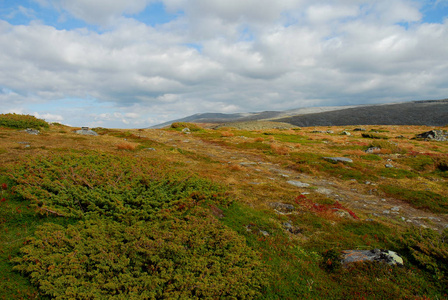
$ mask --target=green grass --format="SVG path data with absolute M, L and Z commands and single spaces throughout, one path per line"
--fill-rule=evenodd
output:
M 421 209 L 426 209 L 433 212 L 440 213 L 448 213 L 448 197 L 435 193 L 431 191 L 421 191 L 404 188 L 393 185 L 380 185 L 381 189 L 388 195 L 400 199 L 409 203 L 415 207 Z
M 12 114 L 0 114 L 0 127 L 4 127 L 18 129 L 23 129 L 32 128 L 36 129 L 47 128 L 50 126 L 46 121 L 42 120 L 30 115 Z

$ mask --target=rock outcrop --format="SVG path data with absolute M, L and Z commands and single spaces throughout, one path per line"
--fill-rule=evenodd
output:
M 439 141 L 448 141 L 448 132 L 447 132 L 443 130 L 430 130 L 432 131 L 425 132 L 417 135 L 416 138 L 421 139 Z

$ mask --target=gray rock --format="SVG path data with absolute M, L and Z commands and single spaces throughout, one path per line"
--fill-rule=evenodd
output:
M 77 130 L 76 133 L 81 135 L 85 135 L 98 136 L 98 135 L 95 131 L 91 130 L 90 131 L 88 127 L 82 127 L 82 129 L 81 130 Z
M 352 163 L 353 161 L 352 159 L 344 157 L 324 157 L 324 159 L 325 159 L 332 162 L 343 162 Z
M 381 148 L 379 147 L 372 147 L 368 148 L 366 151 L 365 149 L 365 153 L 369 153 L 370 154 L 381 151 Z
M 326 133 L 331 134 L 335 133 L 334 132 L 333 130 L 327 130 Z
M 386 263 L 390 265 L 396 265 L 403 266 L 403 260 L 396 252 L 388 250 L 372 249 L 374 250 L 346 250 L 342 251 L 342 258 L 341 262 L 345 265 L 352 263 L 359 262 L 371 261 L 375 262 Z
M 311 184 L 301 182 L 299 181 L 290 180 L 286 182 L 297 187 L 301 187 L 301 188 L 305 187 L 309 187 L 310 185 Z
M 343 131 L 342 133 L 341 131 L 341 135 L 344 135 L 351 136 L 351 133 L 347 131 Z
M 37 135 L 41 132 L 40 131 L 35 129 L 28 128 L 23 132 L 25 132 L 32 135 Z
M 295 208 L 293 205 L 289 204 L 282 203 L 278 202 L 273 202 L 268 204 L 270 205 L 270 206 L 278 211 L 283 213 L 287 213 L 291 212 L 295 210 Z
M 339 210 L 335 211 L 335 214 L 340 217 L 342 218 L 349 219 L 353 219 L 353 218 L 347 211 L 343 210 Z
M 290 221 L 286 222 L 284 222 L 283 225 L 284 229 L 291 233 L 296 235 L 297 234 L 298 234 L 302 232 L 302 229 L 299 228 L 294 226 L 290 223 Z
M 391 164 L 386 164 L 385 167 L 388 168 L 393 168 L 395 167 Z
M 448 141 L 448 132 L 447 132 L 443 130 L 430 130 L 432 131 L 425 132 L 417 135 L 416 138 L 426 139 L 427 140 L 444 141 Z
M 152 151 L 156 151 L 156 149 L 154 148 L 146 148 L 143 150 Z
M 366 129 L 364 128 L 356 128 L 352 131 L 366 131 Z
M 260 233 L 264 236 L 269 236 L 270 235 L 267 231 L 259 230 Z

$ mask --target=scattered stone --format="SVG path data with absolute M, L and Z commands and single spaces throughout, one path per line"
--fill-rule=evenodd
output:
M 332 134 L 335 132 L 332 130 L 327 130 L 326 133 L 328 134 Z
M 366 151 L 365 149 L 365 153 L 370 153 L 368 154 L 377 153 L 381 151 L 381 148 L 379 147 L 372 147 L 368 148 Z
M 400 136 L 396 136 L 395 138 L 402 139 L 406 138 L 402 135 L 398 135 Z
M 353 219 L 353 218 L 347 211 L 343 210 L 337 210 L 336 209 L 335 214 L 338 216 L 342 218 L 349 219 Z
M 366 131 L 366 129 L 364 128 L 356 128 L 352 131 Z
M 28 144 L 23 147 L 27 148 L 30 148 L 31 146 Z
M 98 136 L 98 133 L 94 132 L 96 131 L 90 130 L 89 131 L 89 127 L 82 127 L 82 129 L 81 130 L 77 130 L 76 133 L 78 134 L 85 135 Z
M 267 231 L 259 230 L 260 233 L 264 236 L 269 236 L 270 235 Z
M 311 184 L 301 182 L 299 181 L 290 180 L 286 182 L 297 187 L 301 187 L 302 188 L 311 186 L 309 185 Z
M 332 162 L 343 162 L 352 163 L 353 161 L 352 159 L 344 157 L 324 157 L 324 159 L 325 159 Z
M 294 226 L 290 223 L 290 221 L 286 222 L 284 222 L 283 225 L 284 229 L 291 233 L 296 235 L 297 234 L 298 234 L 302 232 L 302 229 L 299 228 Z
M 390 211 L 389 210 L 385 210 L 381 213 L 386 214 L 390 214 Z
M 320 187 L 315 191 L 318 193 L 326 195 L 330 195 L 334 192 L 331 190 L 326 188 Z
M 146 148 L 143 150 L 152 151 L 156 151 L 156 149 L 154 148 Z
M 273 202 L 268 204 L 276 210 L 282 213 L 289 213 L 295 210 L 295 208 L 293 205 L 289 204 L 282 203 L 278 202 Z
M 32 135 L 37 135 L 41 132 L 39 130 L 31 129 L 32 128 L 28 128 L 25 130 L 23 131 L 25 132 Z
M 346 250 L 342 251 L 342 259 L 341 261 L 344 266 L 351 263 L 368 261 L 386 263 L 390 265 L 396 265 L 403 266 L 403 260 L 395 251 L 376 249 L 371 250 Z
M 347 131 L 343 131 L 342 130 L 341 135 L 351 136 L 351 133 Z
M 416 138 L 419 139 L 431 140 L 438 141 L 448 141 L 448 132 L 443 130 L 430 130 L 432 131 L 425 132 L 417 135 Z
M 386 164 L 385 167 L 388 168 L 393 168 L 395 167 L 391 164 Z
M 315 131 L 310 132 L 312 133 L 327 133 L 324 131 L 320 131 L 315 130 Z
M 400 207 L 394 207 L 390 209 L 391 211 L 398 212 L 400 209 Z

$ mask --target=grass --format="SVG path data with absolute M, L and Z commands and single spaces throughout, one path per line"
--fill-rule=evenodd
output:
M 431 191 L 425 190 L 424 191 L 405 188 L 393 185 L 381 185 L 381 189 L 388 195 L 405 201 L 409 203 L 415 207 L 421 209 L 426 209 L 433 212 L 444 213 L 448 213 L 448 197 L 439 194 Z

